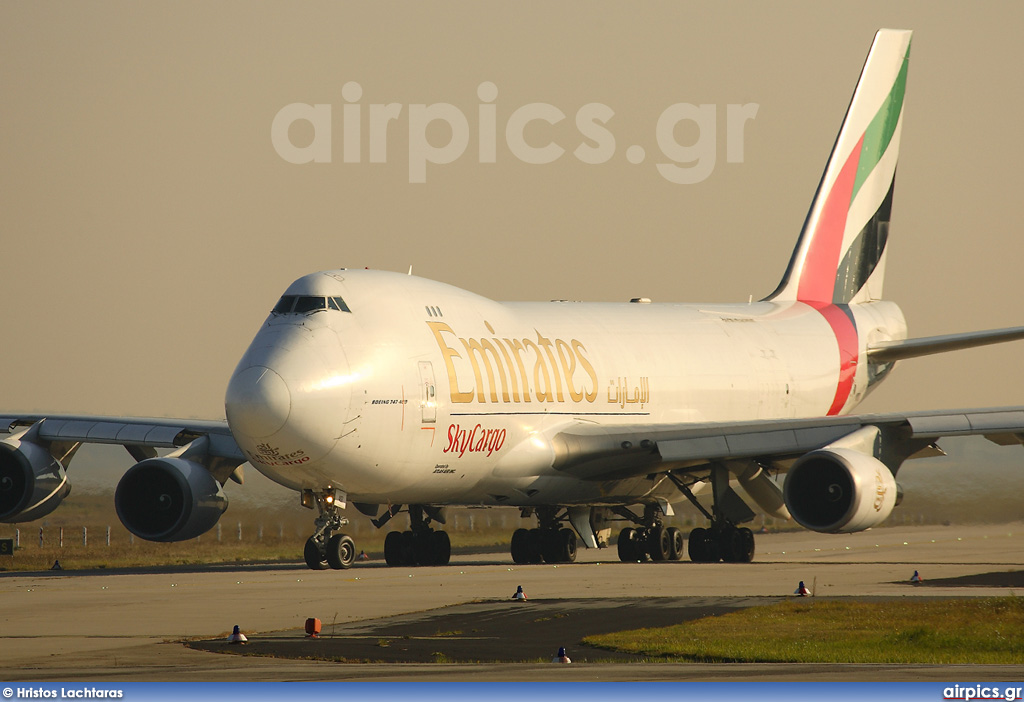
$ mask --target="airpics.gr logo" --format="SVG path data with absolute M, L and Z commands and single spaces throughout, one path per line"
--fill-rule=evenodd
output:
M 567 147 L 557 143 L 557 137 L 537 137 L 538 123 L 557 125 L 568 118 L 564 111 L 550 103 L 533 102 L 514 109 L 501 104 L 503 131 L 498 124 L 498 86 L 488 81 L 477 86 L 478 107 L 474 125 L 461 109 L 449 103 L 418 104 L 384 103 L 362 104 L 363 87 L 353 80 L 342 87 L 342 159 L 345 164 L 361 164 L 365 156 L 371 164 L 388 163 L 389 129 L 408 129 L 408 178 L 410 183 L 426 183 L 428 163 L 435 166 L 453 163 L 469 151 L 471 136 L 476 133 L 476 155 L 479 163 L 497 163 L 500 130 L 511 155 L 524 163 L 541 165 L 555 162 L 565 155 Z M 695 184 L 706 180 L 716 167 L 720 121 L 725 128 L 726 163 L 743 163 L 746 122 L 757 117 L 758 103 L 728 104 L 721 117 L 716 104 L 675 103 L 663 109 L 655 123 L 655 140 L 663 160 L 655 164 L 662 177 L 675 184 Z M 295 103 L 283 106 L 272 119 L 271 142 L 278 156 L 292 164 L 330 163 L 334 160 L 332 104 Z M 575 113 L 576 133 L 571 154 L 582 164 L 596 165 L 610 162 L 619 148 L 610 126 L 616 111 L 601 102 L 583 104 Z M 313 128 L 313 138 L 306 146 L 294 144 L 289 129 L 298 122 L 308 122 Z M 447 143 L 437 145 L 427 137 L 433 123 L 444 123 L 451 132 Z M 645 147 L 635 143 L 624 150 L 627 161 L 637 166 L 647 158 Z M 679 141 L 676 132 L 692 133 L 686 122 L 696 127 L 697 138 Z

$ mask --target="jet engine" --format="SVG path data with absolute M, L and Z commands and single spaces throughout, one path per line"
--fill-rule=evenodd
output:
M 115 507 L 120 520 L 130 532 L 143 539 L 160 542 L 183 541 L 203 534 L 214 526 L 227 507 L 228 501 L 219 483 L 202 465 L 182 458 L 164 457 L 143 460 L 129 469 L 119 482 L 115 494 Z
M 64 466 L 50 454 L 47 449 L 31 441 L 8 438 L 0 442 L 0 522 L 14 523 L 31 521 L 42 517 L 53 511 L 70 492 L 71 487 L 67 479 Z
M 902 496 L 890 470 L 880 460 L 851 449 L 830 447 L 809 453 L 797 460 L 789 471 L 784 486 L 785 503 L 794 519 L 803 526 L 814 531 L 834 533 L 862 531 L 877 525 L 886 519 Z

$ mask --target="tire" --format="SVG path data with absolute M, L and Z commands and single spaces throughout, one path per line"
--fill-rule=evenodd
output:
M 667 529 L 660 525 L 650 530 L 647 542 L 648 551 L 652 559 L 657 562 L 663 561 L 669 559 L 671 544 Z
M 434 531 L 430 536 L 433 548 L 434 565 L 444 566 L 449 564 L 451 553 L 451 547 L 449 535 L 444 531 Z
M 529 549 L 528 554 L 529 558 L 528 562 L 534 564 L 542 563 L 543 557 L 543 546 L 544 544 L 543 533 L 539 528 L 529 529 Z
M 513 561 L 517 564 L 527 564 L 531 562 L 530 553 L 530 531 L 524 528 L 520 528 L 515 531 L 512 536 L 510 550 Z
M 575 532 L 571 529 L 566 528 L 560 530 L 558 534 L 561 547 L 561 562 L 575 562 L 577 554 L 577 538 Z
M 541 531 L 542 555 L 544 562 L 553 564 L 562 562 L 562 544 L 559 531 L 552 529 L 546 529 Z
M 734 563 L 750 563 L 753 559 L 755 546 L 753 532 L 745 527 L 724 532 L 721 544 L 723 560 Z
M 308 567 L 313 570 L 326 570 L 329 566 L 325 557 L 316 541 L 311 536 L 304 545 L 304 559 Z
M 705 545 L 707 530 L 703 528 L 695 528 L 690 533 L 688 539 L 688 554 L 692 562 L 700 563 L 707 562 L 707 557 Z
M 338 570 L 342 570 L 350 568 L 354 562 L 355 558 L 355 547 L 353 539 L 349 536 L 345 534 L 336 534 L 331 536 L 327 543 L 326 550 L 326 559 L 331 568 Z
M 428 566 L 434 565 L 436 556 L 434 548 L 433 532 L 422 532 L 420 533 L 413 533 L 414 537 L 414 549 L 415 565 Z
M 385 560 L 388 566 L 398 566 L 402 565 L 402 536 L 400 532 L 392 531 L 387 534 L 384 543 L 384 550 Z
M 704 544 L 705 562 L 710 563 L 718 563 L 722 558 L 723 549 L 721 541 L 712 530 L 706 530 L 704 540 Z
M 681 531 L 675 527 L 669 527 L 666 531 L 668 535 L 669 543 L 669 551 L 668 560 L 677 561 L 681 559 L 684 553 L 685 549 L 684 539 Z
M 634 562 L 638 560 L 635 537 L 636 533 L 634 528 L 626 527 L 620 531 L 617 543 L 618 556 L 621 562 Z
M 400 533 L 399 564 L 403 566 L 411 566 L 416 564 L 416 540 L 413 531 L 405 531 Z

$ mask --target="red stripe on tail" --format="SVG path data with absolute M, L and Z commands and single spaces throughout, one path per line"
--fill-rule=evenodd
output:
M 843 409 L 851 394 L 854 383 L 859 356 L 859 344 L 857 331 L 854 323 L 844 310 L 837 306 L 829 304 L 820 304 L 809 303 L 821 313 L 832 329 L 838 343 L 839 357 L 839 376 L 835 396 L 827 414 L 836 415 Z
M 802 270 L 797 295 L 798 301 L 829 303 L 833 298 L 844 233 L 864 137 L 862 135 L 841 170 L 830 190 L 816 225 L 815 231 L 811 233 L 811 241 Z

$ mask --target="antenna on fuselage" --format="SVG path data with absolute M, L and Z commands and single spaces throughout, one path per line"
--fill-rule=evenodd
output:
M 408 275 L 411 276 L 412 276 L 413 272 L 413 266 L 411 265 L 409 266 Z

